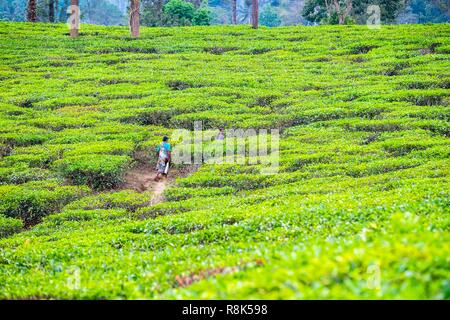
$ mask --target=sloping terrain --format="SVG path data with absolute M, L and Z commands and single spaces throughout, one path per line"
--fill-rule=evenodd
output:
M 382 26 L 381 30 L 369 30 L 366 26 L 294 27 L 252 30 L 248 27 L 143 28 L 141 39 L 129 39 L 127 27 L 82 26 L 80 39 L 68 39 L 66 25 L 0 23 L 0 298 L 81 298 L 85 299 L 130 298 L 423 298 L 450 299 L 449 137 L 450 25 Z M 163 135 L 171 135 L 176 128 L 192 129 L 194 121 L 202 121 L 205 128 L 276 128 L 281 130 L 279 174 L 261 174 L 262 165 L 202 165 L 197 171 L 179 179 L 163 192 L 165 201 L 151 204 L 152 190 L 136 190 L 133 184 L 124 190 L 124 180 L 140 166 L 154 166 L 135 155 L 150 154 Z

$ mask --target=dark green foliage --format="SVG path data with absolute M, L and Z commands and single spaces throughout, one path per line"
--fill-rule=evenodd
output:
M 170 0 L 164 7 L 163 11 L 167 18 L 169 24 L 175 26 L 182 26 L 191 25 L 195 15 L 195 9 L 193 5 L 189 2 L 182 0 Z
M 206 26 L 210 25 L 211 21 L 211 15 L 210 10 L 206 7 L 203 6 L 201 7 L 195 11 L 194 18 L 193 16 L 192 23 L 193 25 L 202 26 Z

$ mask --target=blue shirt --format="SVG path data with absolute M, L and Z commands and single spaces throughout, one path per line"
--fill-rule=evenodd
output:
M 164 142 L 159 145 L 157 146 L 156 150 L 158 153 L 161 149 L 161 145 L 164 147 L 165 151 L 169 152 L 171 151 L 171 147 L 170 143 L 166 142 Z

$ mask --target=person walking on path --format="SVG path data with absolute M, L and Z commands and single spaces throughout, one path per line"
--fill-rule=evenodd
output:
M 166 136 L 164 136 L 162 142 L 156 147 L 157 157 L 156 171 L 157 173 L 154 179 L 154 181 L 159 181 L 162 177 L 163 175 L 167 176 L 168 172 L 168 168 L 170 163 L 171 157 L 171 146 L 169 142 L 167 141 L 170 139 Z

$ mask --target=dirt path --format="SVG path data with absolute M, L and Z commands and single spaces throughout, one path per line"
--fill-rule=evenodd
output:
M 163 194 L 168 185 L 168 181 L 164 179 L 164 180 L 159 181 L 154 183 L 153 186 L 153 194 L 149 204 L 153 205 L 161 202 L 164 200 L 164 196 Z
M 182 169 L 171 168 L 168 177 L 163 177 L 159 182 L 153 181 L 156 174 L 154 166 L 149 164 L 142 164 L 142 163 L 127 172 L 124 178 L 124 183 L 120 189 L 129 189 L 141 192 L 152 191 L 152 196 L 150 200 L 150 205 L 154 205 L 164 201 L 164 192 L 166 188 L 175 182 L 176 178 L 185 176 L 197 170 L 197 167 L 186 167 Z
M 127 172 L 124 179 L 124 183 L 121 189 L 130 189 L 135 191 L 140 192 L 152 191 L 152 197 L 150 200 L 150 204 L 153 205 L 162 202 L 164 199 L 163 194 L 168 185 L 174 181 L 177 174 L 176 170 L 172 170 L 169 173 L 169 177 L 163 178 L 157 182 L 153 180 L 156 174 L 154 166 L 142 164 L 140 164 Z

